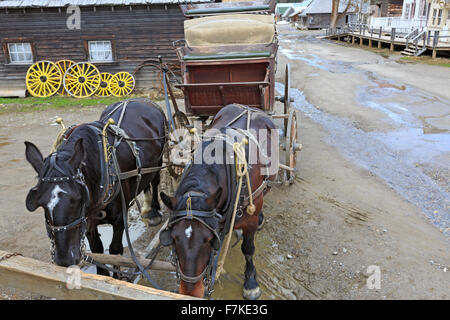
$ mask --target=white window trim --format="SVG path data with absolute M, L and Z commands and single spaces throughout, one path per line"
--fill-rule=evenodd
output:
M 32 44 L 29 42 L 12 42 L 7 44 L 8 48 L 8 52 L 9 64 L 16 65 L 29 65 L 33 64 L 34 60 L 33 52 L 32 48 Z M 24 54 L 28 53 L 31 54 L 31 58 L 30 60 L 22 61 L 13 61 L 11 53 L 15 54 L 19 54 L 18 53 Z M 28 44 L 29 46 L 30 51 L 28 52 L 24 51 L 22 52 L 10 50 L 12 49 L 12 45 L 16 45 L 18 44 Z
M 89 62 L 98 63 L 107 63 L 114 62 L 113 45 L 111 40 L 88 40 L 88 54 Z M 109 42 L 110 46 L 110 53 L 111 59 L 107 60 L 100 60 L 92 59 L 91 50 L 91 44 L 94 43 L 98 43 L 100 42 L 104 43 L 105 42 Z M 100 52 L 106 52 L 104 50 Z

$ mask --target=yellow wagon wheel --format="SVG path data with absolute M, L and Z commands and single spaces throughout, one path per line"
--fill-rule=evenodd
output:
M 54 95 L 59 89 L 61 85 L 62 79 L 62 74 L 60 70 L 56 64 L 50 61 L 39 61 L 32 65 L 28 70 L 26 76 L 26 84 L 28 91 L 32 96 L 39 97 L 48 97 Z
M 135 80 L 133 76 L 129 73 L 127 72 L 121 72 L 117 73 L 111 78 L 110 83 L 110 88 L 111 92 L 113 95 L 118 97 L 127 95 L 131 93 L 134 89 L 135 85 Z
M 63 82 L 65 90 L 72 96 L 78 98 L 82 98 L 92 96 L 98 89 L 100 85 L 101 79 L 99 70 L 92 64 L 84 62 L 80 62 L 73 65 L 67 70 L 63 78 Z
M 110 81 L 113 76 L 112 74 L 104 72 L 105 73 L 101 73 L 101 79 L 99 88 L 96 93 L 96 96 L 103 97 L 110 96 L 111 94 L 110 85 Z
M 61 72 L 61 73 L 63 77 L 65 73 L 73 64 L 74 66 L 75 62 L 71 60 L 60 60 L 55 63 L 57 65 Z M 65 91 L 63 84 L 58 91 L 58 95 L 64 95 L 68 92 Z

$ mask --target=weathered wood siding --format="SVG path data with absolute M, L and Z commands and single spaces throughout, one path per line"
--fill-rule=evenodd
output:
M 145 59 L 156 58 L 161 55 L 165 61 L 176 62 L 176 55 L 172 45 L 173 40 L 184 39 L 183 24 L 184 18 L 178 5 L 154 5 L 150 6 L 131 6 L 114 7 L 114 11 L 109 7 L 88 7 L 81 7 L 81 28 L 77 30 L 69 30 L 66 24 L 69 16 L 66 12 L 66 8 L 37 8 L 22 10 L 0 10 L 0 88 L 19 86 L 24 86 L 26 71 L 30 65 L 9 65 L 6 46 L 7 42 L 31 42 L 33 48 L 35 61 L 44 60 L 56 61 L 62 59 L 69 59 L 77 62 L 88 61 L 87 40 L 111 40 L 113 47 L 114 62 L 108 63 L 96 63 L 101 72 L 115 73 L 119 71 L 133 72 L 137 65 Z M 157 76 L 153 70 L 145 68 L 137 74 L 137 89 L 146 89 L 156 84 L 155 80 Z
M 310 29 L 314 29 L 329 28 L 331 21 L 331 13 L 319 13 L 317 14 L 307 14 L 306 18 L 304 17 L 302 22 L 306 28 Z M 336 27 L 343 26 L 347 23 L 356 23 L 357 19 L 356 14 L 350 13 L 343 16 L 336 22 Z M 346 15 L 348 17 L 346 20 Z

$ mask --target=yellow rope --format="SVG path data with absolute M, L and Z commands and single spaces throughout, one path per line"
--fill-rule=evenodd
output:
M 102 133 L 103 146 L 104 152 L 105 162 L 108 163 L 108 152 L 107 146 L 108 148 L 107 133 L 107 129 L 109 125 L 111 125 L 115 124 L 115 121 L 111 118 L 110 117 L 103 128 Z
M 220 275 L 222 271 L 226 256 L 228 252 L 231 240 L 235 222 L 235 218 L 238 204 L 239 204 L 242 185 L 244 175 L 246 176 L 247 186 L 248 191 L 249 195 L 249 204 L 247 207 L 247 213 L 252 216 L 255 212 L 255 207 L 253 201 L 249 174 L 248 170 L 248 166 L 245 155 L 245 149 L 244 145 L 248 144 L 248 140 L 244 138 L 241 143 L 233 143 L 233 150 L 236 156 L 235 165 L 236 163 L 236 173 L 239 179 L 238 182 L 238 188 L 234 205 L 232 218 L 231 219 L 230 228 L 226 240 L 225 245 L 223 248 L 222 254 L 218 263 L 216 273 L 216 279 L 219 279 Z
M 61 127 L 61 129 L 57 136 L 56 140 L 55 141 L 52 146 L 51 153 L 57 152 L 56 151 L 61 144 L 64 138 L 64 134 L 66 130 L 66 126 L 65 126 L 63 121 L 60 117 L 56 119 L 56 123 L 60 125 Z

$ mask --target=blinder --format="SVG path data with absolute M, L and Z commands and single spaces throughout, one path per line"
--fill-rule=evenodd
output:
M 160 243 L 163 246 L 169 246 L 173 245 L 174 242 L 172 237 L 171 234 L 171 229 L 167 228 L 166 229 L 161 231 L 159 235 Z

